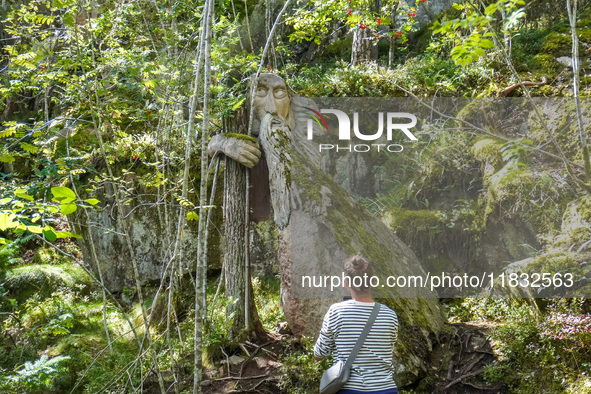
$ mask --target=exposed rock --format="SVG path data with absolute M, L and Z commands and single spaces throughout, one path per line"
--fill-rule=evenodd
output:
M 573 58 L 571 57 L 566 56 L 562 56 L 557 58 L 556 57 L 556 61 L 566 67 L 571 68 L 573 67 Z M 579 65 L 582 64 L 583 60 L 584 59 L 579 59 Z
M 232 365 L 236 365 L 242 363 L 245 359 L 245 358 L 235 355 L 233 355 L 229 357 L 228 362 Z
M 85 261 L 99 277 L 99 269 L 106 287 L 113 292 L 118 292 L 127 288 L 134 288 L 136 284 L 133 267 L 133 259 L 124 236 L 125 232 L 120 223 L 113 195 L 114 191 L 112 184 L 106 183 L 104 188 L 97 191 L 96 197 L 100 202 L 95 209 L 86 209 L 86 215 L 78 209 L 73 226 L 77 233 L 83 236 L 78 242 Z M 171 257 L 174 251 L 176 232 L 171 234 L 169 220 L 175 223 L 179 220 L 177 207 L 172 205 L 167 207 L 167 217 L 162 203 L 158 204 L 157 196 L 148 190 L 141 190 L 143 192 L 130 196 L 129 204 L 123 205 L 124 220 L 128 222 L 128 232 L 139 274 L 140 283 L 144 284 L 150 281 L 161 281 L 167 267 L 170 271 Z M 194 266 L 197 253 L 197 222 L 188 222 L 181 235 L 178 252 L 182 256 L 180 266 L 175 266 L 176 271 L 181 270 L 185 273 Z M 220 264 L 218 250 L 215 246 L 219 241 L 219 232 L 211 231 L 209 258 L 210 267 Z M 141 188 L 135 177 L 127 177 L 127 188 Z M 92 245 L 96 252 L 96 261 L 93 257 Z M 220 218 L 216 218 L 219 227 Z
M 500 268 L 508 262 L 525 259 L 531 255 L 532 251 L 540 249 L 532 224 L 519 219 L 507 218 L 501 218 L 495 215 L 490 215 L 487 220 L 487 224 L 477 248 L 479 254 L 477 264 L 483 269 L 490 267 Z
M 381 221 L 368 213 L 365 208 L 355 201 L 335 182 L 316 168 L 304 165 L 294 152 L 295 158 L 292 169 L 292 192 L 294 204 L 288 228 L 280 233 L 280 257 L 282 284 L 282 299 L 289 324 L 296 335 L 317 335 L 324 315 L 331 304 L 342 299 L 345 290 L 340 286 L 332 291 L 327 288 L 313 288 L 303 287 L 301 282 L 304 275 L 323 276 L 327 275 L 340 276 L 344 259 L 358 252 L 366 256 L 374 263 L 375 273 L 384 284 L 387 277 L 393 275 L 426 275 L 413 252 L 396 237 Z M 433 342 L 440 332 L 444 320 L 437 298 L 416 299 L 417 293 L 414 289 L 376 287 L 373 293 L 398 313 L 401 326 L 401 339 L 395 351 L 398 364 L 396 374 L 399 382 L 414 381 L 426 371 L 425 356 L 430 352 Z M 425 296 L 430 291 L 426 291 L 420 295 Z

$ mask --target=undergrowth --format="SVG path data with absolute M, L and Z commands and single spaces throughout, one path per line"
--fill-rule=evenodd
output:
M 484 376 L 489 382 L 500 381 L 508 385 L 511 393 L 528 394 L 565 392 L 570 393 L 584 393 L 591 373 L 591 355 L 588 350 L 588 345 L 591 341 L 591 315 L 585 299 L 570 299 L 558 298 L 541 301 L 536 304 L 528 300 L 496 298 L 469 298 L 461 300 L 455 300 L 448 304 L 448 316 L 451 322 L 481 321 L 490 322 L 493 326 L 490 331 L 492 345 L 499 362 L 486 367 Z

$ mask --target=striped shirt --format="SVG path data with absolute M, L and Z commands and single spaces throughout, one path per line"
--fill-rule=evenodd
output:
M 349 379 L 343 389 L 371 391 L 376 391 L 396 388 L 393 376 L 392 354 L 398 331 L 398 321 L 396 313 L 385 305 L 381 305 L 380 311 L 359 352 L 352 366 Z M 374 302 L 363 302 L 352 300 L 348 300 L 331 305 L 325 316 L 320 334 L 314 348 L 315 357 L 327 357 L 333 353 L 335 362 L 339 360 L 346 361 L 365 325 L 374 306 Z

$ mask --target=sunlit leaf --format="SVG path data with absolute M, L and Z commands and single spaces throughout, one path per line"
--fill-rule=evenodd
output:
M 68 203 L 64 204 L 60 204 L 60 210 L 62 214 L 67 215 L 72 213 L 76 211 L 77 207 L 76 204 L 72 203 Z
M 53 201 L 58 201 L 64 203 L 68 203 L 73 201 L 77 198 L 76 197 L 75 193 L 69 188 L 64 186 L 60 186 L 58 187 L 53 187 L 52 186 L 51 191 L 54 197 Z
M 195 212 L 192 211 L 187 213 L 187 220 L 192 221 L 198 220 L 199 218 L 198 214 Z
M 0 231 L 4 231 L 8 228 L 15 228 L 18 223 L 13 220 L 16 218 L 16 215 L 12 213 L 0 213 Z
M 53 228 L 46 226 L 44 230 L 42 232 L 45 237 L 48 241 L 53 242 L 57 240 L 57 235 Z

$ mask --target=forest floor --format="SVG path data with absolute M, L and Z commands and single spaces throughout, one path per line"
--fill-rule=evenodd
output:
M 430 393 L 480 394 L 489 393 L 507 393 L 507 388 L 504 384 L 486 382 L 482 376 L 485 366 L 497 364 L 497 357 L 494 353 L 490 340 L 489 329 L 494 326 L 494 322 L 469 322 L 465 323 L 450 324 L 430 355 L 428 364 L 431 369 L 423 380 L 423 387 L 428 384 Z M 249 342 L 242 345 L 243 354 L 230 356 L 221 361 L 217 367 L 205 371 L 209 378 L 204 383 L 204 394 L 241 393 L 272 393 L 283 392 L 280 383 L 283 379 L 284 372 L 282 360 L 290 350 L 284 346 L 286 340 L 292 344 L 291 352 L 299 352 L 304 348 L 289 335 L 270 334 L 274 338 L 260 345 Z M 401 393 L 416 393 L 425 391 L 416 387 L 399 388 Z

